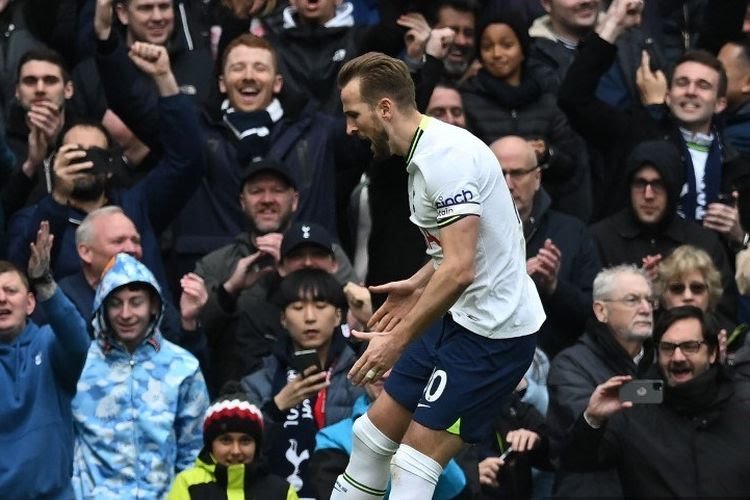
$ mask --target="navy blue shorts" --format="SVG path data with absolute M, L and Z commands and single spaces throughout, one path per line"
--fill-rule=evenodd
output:
M 492 339 L 472 333 L 452 320 L 450 314 L 446 314 L 443 319 L 432 326 L 418 339 L 410 344 L 395 365 L 391 374 L 386 380 L 384 388 L 393 399 L 413 413 L 413 420 L 430 429 L 447 431 L 459 436 L 467 443 L 479 443 L 492 434 L 492 427 L 501 410 L 530 365 L 533 358 L 536 341 L 536 334 L 510 339 Z

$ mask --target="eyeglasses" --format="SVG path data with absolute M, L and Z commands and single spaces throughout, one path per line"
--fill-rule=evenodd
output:
M 683 354 L 696 354 L 700 349 L 703 344 L 705 344 L 705 341 L 691 340 L 675 344 L 676 343 L 667 342 L 663 341 L 659 342 L 658 347 L 659 352 L 668 356 L 672 356 L 677 348 L 679 348 Z
M 506 170 L 502 170 L 503 176 L 511 178 L 515 180 L 520 178 L 534 171 L 540 167 L 539 165 L 526 169 Z
M 621 303 L 627 307 L 631 308 L 635 308 L 638 306 L 644 301 L 655 310 L 658 306 L 658 301 L 655 297 L 651 296 L 637 295 L 633 294 L 629 294 L 622 298 L 618 299 L 601 299 L 601 301 L 606 302 L 614 302 Z
M 667 288 L 669 292 L 676 295 L 680 295 L 684 293 L 686 289 L 690 290 L 691 294 L 696 295 L 702 295 L 707 291 L 708 287 L 705 283 L 695 282 L 691 282 L 688 286 L 683 283 L 673 283 L 669 284 Z
M 651 181 L 641 178 L 637 178 L 632 181 L 631 186 L 634 190 L 645 191 L 646 187 L 651 187 L 652 191 L 655 192 L 662 193 L 666 191 L 666 187 L 662 179 L 649 180 Z

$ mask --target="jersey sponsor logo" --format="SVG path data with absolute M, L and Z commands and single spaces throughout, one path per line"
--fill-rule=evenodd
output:
M 475 204 L 479 203 L 473 201 L 474 195 L 470 190 L 464 189 L 460 192 L 452 196 L 445 197 L 441 196 L 437 199 L 435 203 L 435 207 L 438 211 L 442 209 L 445 209 L 451 206 L 470 203 Z

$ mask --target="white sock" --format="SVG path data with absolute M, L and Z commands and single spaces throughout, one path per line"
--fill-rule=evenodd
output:
M 392 482 L 389 500 L 431 499 L 433 495 L 437 482 L 443 470 L 439 463 L 430 457 L 407 445 L 402 444 L 394 456 L 391 464 Z
M 398 448 L 398 444 L 383 434 L 370 420 L 368 416 L 365 414 L 356 420 L 353 426 L 353 448 L 349 463 L 344 473 L 338 477 L 330 500 L 369 500 L 382 498 L 385 493 L 389 478 L 389 467 L 391 458 Z

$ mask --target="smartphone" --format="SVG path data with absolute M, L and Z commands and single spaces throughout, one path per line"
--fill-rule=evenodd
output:
M 621 401 L 630 401 L 634 404 L 661 404 L 663 400 L 663 381 L 656 379 L 644 379 L 640 380 L 633 380 L 622 385 L 619 391 L 619 397 Z
M 723 204 L 734 207 L 736 202 L 735 198 L 731 194 L 719 193 L 717 197 L 717 202 Z
M 509 447 L 501 454 L 499 458 L 505 462 L 506 462 L 511 458 L 512 458 L 515 453 L 515 451 L 511 445 L 510 447 Z
M 314 349 L 303 350 L 293 352 L 293 367 L 302 375 L 311 366 L 315 366 L 319 372 L 320 371 L 319 358 L 317 351 Z
M 115 158 L 109 150 L 97 147 L 92 147 L 84 150 L 86 156 L 76 159 L 71 163 L 81 163 L 86 161 L 90 161 L 94 164 L 88 172 L 92 174 L 105 173 L 109 173 L 113 171 L 115 163 Z

